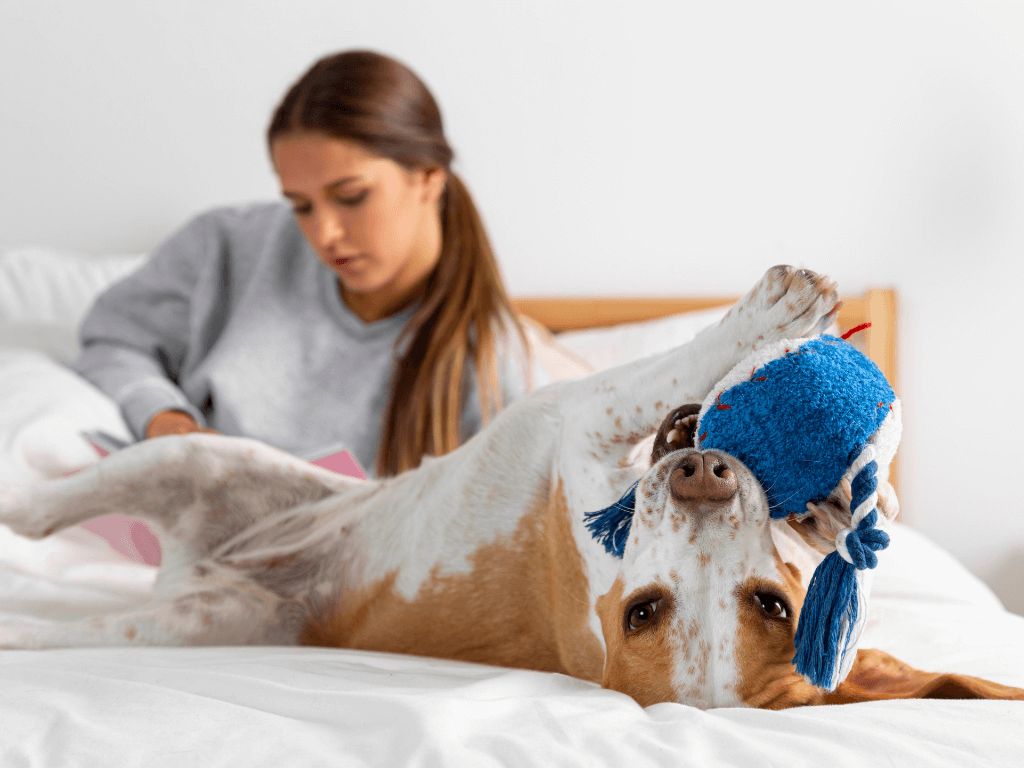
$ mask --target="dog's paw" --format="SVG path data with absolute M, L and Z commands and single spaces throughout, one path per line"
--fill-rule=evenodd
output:
M 741 301 L 726 316 L 744 327 L 752 349 L 783 339 L 808 337 L 821 333 L 832 325 L 841 306 L 835 282 L 827 277 L 805 269 L 797 269 L 787 265 L 780 265 L 771 268 Z M 742 346 L 743 338 L 736 340 Z

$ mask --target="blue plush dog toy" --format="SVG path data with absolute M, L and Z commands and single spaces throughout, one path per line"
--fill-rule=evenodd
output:
M 797 671 L 819 688 L 833 691 L 852 669 L 860 634 L 865 622 L 869 571 L 877 565 L 876 551 L 886 548 L 889 538 L 878 526 L 876 473 L 879 466 L 889 467 L 901 435 L 901 404 L 876 365 L 842 338 L 825 336 L 779 342 L 749 355 L 715 387 L 702 405 L 695 434 L 695 448 L 721 450 L 743 461 L 765 489 L 772 519 L 808 515 L 807 504 L 828 498 L 845 476 L 852 488 L 851 523 L 836 536 L 836 551 L 828 555 L 812 575 L 795 638 L 796 651 L 793 662 Z M 621 558 L 635 501 L 633 488 L 614 506 L 587 516 L 591 532 L 613 553 Z

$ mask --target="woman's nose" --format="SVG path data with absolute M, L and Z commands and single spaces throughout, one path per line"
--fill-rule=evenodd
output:
M 340 217 L 332 215 L 322 215 L 318 218 L 316 235 L 319 245 L 326 247 L 337 245 L 345 238 L 345 227 Z

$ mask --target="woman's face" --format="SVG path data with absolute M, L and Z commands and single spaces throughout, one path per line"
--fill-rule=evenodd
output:
M 322 262 L 340 278 L 344 300 L 367 321 L 393 314 L 418 294 L 439 260 L 441 245 L 439 202 L 447 176 L 441 167 L 409 170 L 390 159 L 372 154 L 356 143 L 313 132 L 292 132 L 275 139 L 270 150 L 284 197 L 292 204 L 297 223 Z

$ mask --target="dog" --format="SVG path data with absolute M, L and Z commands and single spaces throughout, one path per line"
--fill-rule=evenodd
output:
M 764 491 L 742 462 L 726 454 L 692 448 L 695 404 L 748 352 L 780 339 L 813 335 L 831 324 L 841 304 L 831 279 L 781 265 L 770 270 L 724 319 L 675 351 L 536 391 L 505 411 L 458 450 L 391 479 L 360 481 L 330 473 L 256 441 L 206 434 L 147 440 L 68 477 L 30 486 L 0 486 L 0 521 L 24 536 L 39 538 L 100 515 L 117 512 L 146 520 L 159 535 L 164 556 L 151 601 L 137 610 L 64 623 L 23 619 L 0 626 L 0 648 L 142 645 L 305 644 L 414 654 L 564 673 L 623 692 L 644 706 L 668 700 L 701 707 L 749 706 L 770 708 L 906 697 L 1024 698 L 1024 691 L 961 675 L 922 673 L 877 650 L 861 650 L 848 680 L 828 694 L 808 684 L 792 667 L 794 634 L 804 593 L 798 568 L 783 556 L 778 546 Z M 622 560 L 610 556 L 585 528 L 584 513 L 605 507 L 638 479 L 636 510 Z M 808 546 L 826 550 L 850 511 L 841 489 L 792 524 Z M 883 481 L 880 507 L 894 516 L 896 500 Z

